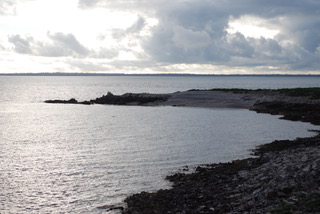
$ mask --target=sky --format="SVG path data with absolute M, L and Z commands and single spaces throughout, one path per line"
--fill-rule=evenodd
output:
M 173 0 L 38 0 L 0 0 L 0 73 L 53 73 L 57 72 L 80 73 L 173 73 L 214 74 L 320 74 L 320 0 Z

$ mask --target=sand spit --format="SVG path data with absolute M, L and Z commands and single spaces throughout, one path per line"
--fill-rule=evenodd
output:
M 78 101 L 72 97 L 70 100 L 46 100 L 45 103 L 62 104 L 84 104 L 88 105 L 93 104 L 118 105 L 132 105 L 155 106 L 175 106 L 215 108 L 241 108 L 248 109 L 252 108 L 255 104 L 263 102 L 272 102 L 279 101 L 289 103 L 305 103 L 312 104 L 310 103 L 318 104 L 320 103 L 320 99 L 311 99 L 307 96 L 289 96 L 278 91 L 272 90 L 252 90 L 238 91 L 238 89 L 230 89 L 230 91 L 208 90 L 200 90 L 179 92 L 164 94 L 136 93 L 128 93 L 121 95 L 115 95 L 110 92 L 100 97 L 87 101 Z
M 279 101 L 289 103 L 305 103 L 312 104 L 310 103 L 320 104 L 320 99 L 310 99 L 310 97 L 294 96 L 289 96 L 285 94 L 280 93 L 276 91 L 253 91 L 239 92 L 211 91 L 186 91 L 184 92 L 178 92 L 170 94 L 168 99 L 166 101 L 162 102 L 155 103 L 155 105 L 176 106 L 195 107 L 218 108 L 243 108 L 248 109 L 252 108 L 254 104 L 264 102 L 272 102 Z

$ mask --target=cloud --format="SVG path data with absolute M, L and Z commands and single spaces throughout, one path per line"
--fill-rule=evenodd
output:
M 153 59 L 160 62 L 181 63 L 209 63 L 213 61 L 221 62 L 222 61 L 226 61 L 228 57 L 225 53 L 224 47 L 222 44 L 223 42 L 221 38 L 213 38 L 210 36 L 210 32 L 204 30 L 196 31 L 179 26 L 171 25 L 159 25 L 153 32 L 153 36 L 146 40 L 143 44 L 144 49 L 149 55 Z
M 314 53 L 320 44 L 320 37 L 315 35 L 320 35 L 320 19 L 319 15 L 315 15 L 311 11 L 310 14 L 293 14 L 289 16 L 284 17 L 280 20 L 283 27 L 279 35 L 279 39 L 285 39 L 290 40 L 294 43 L 301 46 L 308 51 Z M 320 9 L 320 4 L 319 7 Z
M 70 55 L 72 55 L 82 57 L 87 57 L 90 52 L 88 49 L 81 44 L 80 43 L 73 34 L 68 34 L 60 33 L 61 32 L 53 34 L 48 33 L 48 37 L 53 41 L 54 46 L 61 50 L 61 54 L 65 56 Z
M 14 51 L 21 54 L 31 54 L 32 52 L 31 48 L 31 44 L 29 43 L 33 42 L 33 38 L 31 37 L 22 38 L 20 35 L 13 35 L 8 38 L 8 41 L 14 45 Z
M 92 59 L 93 58 L 104 59 L 112 59 L 118 56 L 119 54 L 119 50 L 117 50 L 113 48 L 102 48 L 104 47 L 101 48 L 97 51 L 91 54 Z
M 54 34 L 48 33 L 47 36 L 48 40 L 37 40 L 30 36 L 23 37 L 18 34 L 9 36 L 8 41 L 13 45 L 13 49 L 16 53 L 23 54 L 27 54 L 36 56 L 53 57 L 62 57 L 85 58 L 110 59 L 117 57 L 120 51 L 113 48 L 100 47 L 98 50 L 93 50 L 86 47 L 79 42 L 73 34 L 66 34 L 59 32 Z
M 13 48 L 16 53 L 25 54 L 35 55 L 49 57 L 62 57 L 66 56 L 81 57 L 86 57 L 90 55 L 90 50 L 82 45 L 78 41 L 73 34 L 65 34 L 60 32 L 53 34 L 48 33 L 47 36 L 49 39 L 49 41 L 36 41 L 32 36 L 27 36 L 24 38 L 18 34 L 9 36 L 8 41 L 13 44 Z
M 285 69 L 313 69 L 319 66 L 320 59 L 319 54 L 320 36 L 320 19 L 316 8 L 320 8 L 320 2 L 311 0 L 303 1 L 293 0 L 275 1 L 239 0 L 236 4 L 232 1 L 228 0 L 222 1 L 184 1 L 176 2 L 158 9 L 157 17 L 160 23 L 152 30 L 152 36 L 143 42 L 142 46 L 152 59 L 159 62 L 176 63 L 206 63 L 216 65 L 223 64 L 229 66 L 257 66 L 257 65 L 282 67 Z M 263 20 L 266 28 L 271 26 L 277 28 L 279 32 L 274 38 L 267 39 L 263 37 L 257 38 L 246 37 L 240 33 L 229 34 L 226 30 L 231 19 L 239 19 L 243 16 L 249 15 Z
M 15 13 L 15 2 L 12 0 L 1 0 L 0 3 L 0 15 L 14 15 Z
M 80 60 L 71 60 L 67 62 L 71 69 L 72 70 L 76 69 L 82 72 L 103 72 L 112 71 L 110 65 L 106 65 L 103 63 L 98 63 L 94 62 L 86 61 L 85 62 Z
M 145 27 L 146 23 L 145 19 L 141 16 L 138 16 L 138 18 L 134 24 L 130 27 L 126 29 L 126 33 L 129 34 L 127 33 L 131 34 L 139 32 Z
M 320 18 L 318 8 L 320 8 L 320 1 L 310 0 L 267 0 L 205 0 L 160 0 L 115 0 L 111 1 L 101 0 L 78 0 L 78 9 L 83 11 L 73 14 L 92 15 L 89 24 L 100 26 L 90 33 L 84 35 L 83 31 L 73 27 L 68 33 L 60 29 L 50 30 L 56 33 L 49 33 L 40 39 L 28 32 L 22 33 L 15 32 L 7 38 L 13 50 L 17 53 L 38 56 L 72 58 L 74 62 L 70 66 L 77 69 L 99 71 L 103 69 L 124 68 L 140 70 L 150 68 L 161 71 L 161 66 L 168 68 L 190 65 L 201 65 L 207 68 L 221 66 L 231 68 L 237 67 L 248 68 L 276 68 L 280 70 L 319 70 L 320 64 Z M 105 25 L 99 14 L 111 13 L 117 17 L 113 25 Z M 0 4 L 0 14 L 7 14 L 5 7 L 14 8 L 13 1 L 3 0 Z M 118 24 L 119 28 L 110 29 Z M 95 42 L 91 38 L 96 38 Z
M 125 29 L 119 29 L 121 28 L 113 29 L 112 31 L 112 35 L 114 39 L 119 40 L 120 40 L 126 37 L 139 36 L 139 34 L 143 29 L 146 25 L 147 24 L 145 19 L 141 16 L 138 16 L 137 20 L 129 27 Z
M 251 45 L 256 41 L 255 39 L 251 39 L 251 41 L 250 41 L 244 37 L 245 36 L 240 33 L 234 33 L 236 34 L 228 35 L 226 39 L 227 46 L 227 50 L 231 56 L 241 57 L 252 58 L 254 54 L 255 50 L 254 45 Z
M 87 9 L 93 8 L 102 7 L 113 9 L 130 10 L 140 10 L 140 11 L 147 8 L 149 9 L 154 6 L 157 1 L 158 0 L 114 0 L 110 1 L 100 0 L 79 0 L 78 4 L 80 8 Z M 161 0 L 163 1 L 159 2 L 161 4 L 165 4 L 167 0 Z

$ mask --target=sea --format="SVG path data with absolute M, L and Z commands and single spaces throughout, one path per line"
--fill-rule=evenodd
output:
M 314 136 L 310 131 L 320 127 L 308 123 L 280 120 L 278 116 L 258 113 L 243 109 L 219 109 L 159 106 L 155 107 L 131 106 L 54 104 L 43 103 L 49 99 L 67 99 L 74 98 L 79 101 L 94 99 L 110 92 L 114 94 L 135 93 L 169 93 L 194 89 L 229 88 L 268 89 L 304 87 L 320 87 L 320 76 L 212 76 L 182 75 L 151 75 L 57 76 L 18 75 L 14 76 L 0 76 L 0 214 L 15 213 L 113 213 L 105 208 L 124 205 L 124 199 L 130 195 L 144 191 L 150 192 L 170 188 L 171 184 L 165 180 L 166 176 L 180 171 L 188 166 L 191 172 L 198 164 L 226 162 L 251 156 L 251 148 L 277 140 Z

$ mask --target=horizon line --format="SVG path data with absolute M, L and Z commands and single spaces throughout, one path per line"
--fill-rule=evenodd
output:
M 48 73 L 45 72 L 41 73 L 0 73 L 0 76 L 320 76 L 320 74 L 287 74 L 289 73 L 283 74 L 202 74 L 182 73 L 153 73 L 155 74 L 149 73 L 76 73 L 60 72 Z

